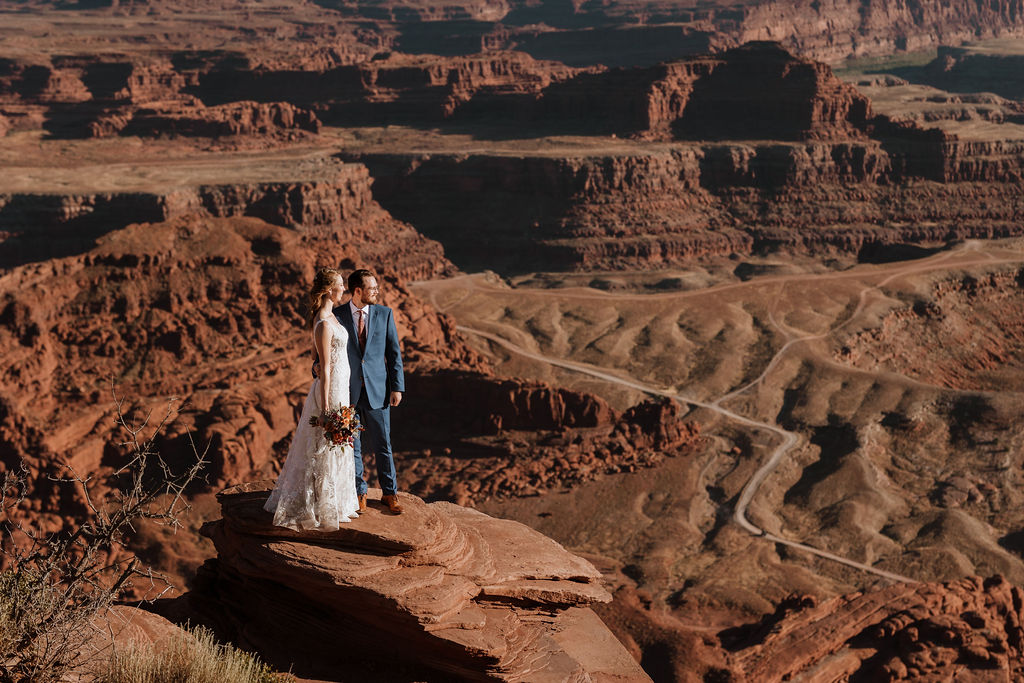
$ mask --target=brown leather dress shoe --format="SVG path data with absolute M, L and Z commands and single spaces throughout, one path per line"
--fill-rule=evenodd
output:
M 365 512 L 367 509 L 367 494 L 360 494 L 357 496 L 358 502 L 358 512 L 361 513 Z
M 402 514 L 403 510 L 398 501 L 397 495 L 383 495 L 381 500 L 391 513 L 397 515 Z

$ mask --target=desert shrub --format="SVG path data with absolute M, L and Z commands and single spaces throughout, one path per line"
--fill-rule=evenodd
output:
M 119 598 L 137 577 L 155 586 L 155 574 L 126 549 L 127 536 L 141 519 L 180 527 L 179 517 L 188 506 L 183 493 L 196 480 L 207 461 L 193 447 L 194 459 L 176 467 L 156 449 L 156 440 L 174 414 L 171 402 L 162 421 L 150 428 L 148 416 L 136 422 L 121 412 L 122 400 L 115 399 L 118 418 L 125 437 L 120 465 L 109 475 L 107 488 L 94 486 L 96 473 L 79 473 L 67 462 L 53 463 L 54 473 L 45 475 L 55 486 L 72 490 L 85 508 L 84 514 L 53 533 L 35 527 L 30 501 L 34 488 L 27 465 L 0 472 L 0 643 L 0 683 L 46 683 L 63 680 L 95 654 L 84 646 L 96 634 L 95 617 Z
M 96 677 L 96 683 L 275 683 L 287 679 L 284 675 L 276 673 L 254 656 L 230 646 L 217 643 L 210 631 L 201 627 L 188 631 L 179 631 L 168 638 L 157 643 L 134 643 L 117 648 L 111 656 L 107 669 Z
M 64 592 L 48 583 L 38 572 L 24 569 L 20 571 L 8 570 L 0 571 L 0 680 L 4 682 L 25 679 L 40 681 L 57 680 L 59 674 L 76 657 L 79 637 L 77 611 L 66 607 Z

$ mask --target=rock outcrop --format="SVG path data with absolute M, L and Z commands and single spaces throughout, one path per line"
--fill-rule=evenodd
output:
M 1024 78 L 1022 74 L 1024 56 L 1011 49 L 1006 53 L 978 48 L 944 45 L 939 47 L 937 57 L 922 70 L 921 76 L 929 83 L 937 87 L 959 93 L 993 93 L 1016 100 L 1024 97 Z
M 284 102 L 259 103 L 243 101 L 212 107 L 142 108 L 133 112 L 123 128 L 117 133 L 144 137 L 175 136 L 219 138 L 228 136 L 293 137 L 303 132 L 317 134 L 322 126 L 314 113 Z
M 537 119 L 590 127 L 610 133 L 636 135 L 646 139 L 843 140 L 866 138 L 864 130 L 871 113 L 870 102 L 853 88 L 836 78 L 825 64 L 793 56 L 776 43 L 751 43 L 717 55 L 694 57 L 643 68 L 621 68 L 580 74 L 547 88 L 539 101 Z
M 682 265 L 706 257 L 769 251 L 807 253 L 841 252 L 854 256 L 879 246 L 1020 235 L 1019 181 L 1024 167 L 1024 150 L 1019 143 L 948 143 L 938 134 L 932 143 L 901 146 L 887 142 L 674 144 L 640 152 L 623 150 L 617 154 L 574 152 L 570 156 L 486 154 L 353 154 L 348 157 L 366 164 L 375 178 L 374 196 L 398 218 L 415 221 L 422 233 L 445 244 L 447 255 L 464 270 L 490 269 L 505 272 L 606 269 Z M 486 243 L 470 239 L 483 231 L 489 236 Z
M 902 584 L 879 590 L 839 597 L 819 603 L 809 598 L 788 600 L 760 624 L 740 633 L 740 643 L 733 642 L 733 675 L 723 680 L 785 680 L 809 674 L 817 681 L 870 680 L 874 681 L 949 680 L 965 681 L 1018 680 L 1024 676 L 1024 591 L 997 576 L 983 580 L 976 577 L 940 584 L 930 583 Z
M 1017 391 L 1021 389 L 1021 367 L 1024 362 L 1024 329 L 1019 321 L 1024 313 L 1023 273 L 1015 269 L 992 272 L 962 279 L 956 278 L 936 283 L 930 291 L 911 304 L 890 310 L 876 325 L 864 330 L 852 330 L 848 336 L 836 342 L 835 359 L 862 369 L 893 371 L 935 385 L 966 391 Z
M 269 65 L 226 51 L 213 51 L 199 56 L 183 52 L 166 59 L 99 54 L 71 58 L 55 56 L 40 63 L 10 59 L 6 70 L 0 70 L 0 111 L 13 107 L 39 111 L 38 123 L 56 136 L 70 138 L 130 135 L 143 137 L 172 136 L 218 138 L 230 136 L 256 138 L 266 143 L 320 130 L 320 119 L 335 125 L 373 125 L 447 120 L 456 115 L 514 114 L 552 83 L 561 81 L 581 72 L 557 62 L 536 60 L 522 52 L 493 52 L 453 57 L 394 55 L 355 64 L 303 62 Z
M 421 374 L 417 382 L 425 395 L 408 399 L 406 437 L 415 446 L 403 455 L 403 468 L 410 483 L 410 491 L 424 497 L 449 499 L 461 504 L 479 503 L 493 497 L 537 495 L 575 486 L 603 475 L 655 467 L 667 458 L 691 455 L 701 450 L 700 425 L 687 417 L 684 407 L 670 399 L 644 401 L 620 413 L 599 398 L 538 383 L 508 380 L 496 381 L 487 375 L 448 370 Z M 475 410 L 467 411 L 462 396 L 473 395 Z
M 126 605 L 114 605 L 96 614 L 89 626 L 90 637 L 83 651 L 87 656 L 88 662 L 85 666 L 101 664 L 98 660 L 110 653 L 112 648 L 119 648 L 131 645 L 157 644 L 181 633 L 181 629 L 166 619 L 150 611 Z
M 587 606 L 611 600 L 595 568 L 530 528 L 447 503 L 426 504 L 414 496 L 400 494 L 406 513 L 397 517 L 388 514 L 379 501 L 379 491 L 372 491 L 368 511 L 336 532 L 294 532 L 271 525 L 271 516 L 262 509 L 270 484 L 237 485 L 218 494 L 224 518 L 203 527 L 216 545 L 218 556 L 202 567 L 192 592 L 159 609 L 176 620 L 191 618 L 212 625 L 219 635 L 257 653 L 281 669 L 332 680 L 409 680 L 398 673 L 411 666 L 420 680 L 592 681 L 645 681 L 649 678 Z
M 390 54 L 381 59 L 319 71 L 247 70 L 230 63 L 197 75 L 198 85 L 193 91 L 207 104 L 246 100 L 283 99 L 315 111 L 324 121 L 333 125 L 379 125 L 389 123 L 408 123 L 441 122 L 454 117 L 507 116 L 528 116 L 530 103 L 547 87 L 572 77 L 581 71 L 556 62 L 537 60 L 522 52 L 488 52 L 447 57 Z

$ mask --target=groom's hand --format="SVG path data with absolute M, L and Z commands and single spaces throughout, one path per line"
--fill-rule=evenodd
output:
M 391 407 L 397 407 L 402 399 L 402 392 L 392 391 L 390 394 L 390 398 L 389 403 Z

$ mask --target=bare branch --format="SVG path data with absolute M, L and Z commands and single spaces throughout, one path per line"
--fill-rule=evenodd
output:
M 126 414 L 124 397 L 119 397 L 112 381 L 111 390 L 116 414 L 115 421 L 125 432 L 123 461 L 107 476 L 114 487 L 110 494 L 95 495 L 101 479 L 97 473 L 81 473 L 65 461 L 57 473 L 46 473 L 41 480 L 72 488 L 84 506 L 84 516 L 61 531 L 46 534 L 26 522 L 23 504 L 32 492 L 30 468 L 23 462 L 0 478 L 0 560 L 6 568 L 0 571 L 0 615 L 12 636 L 0 639 L 0 681 L 21 680 L 57 681 L 90 654 L 83 647 L 92 619 L 132 586 L 133 578 L 141 582 L 146 600 L 157 599 L 173 588 L 169 578 L 141 565 L 124 545 L 140 519 L 149 519 L 176 529 L 181 526 L 180 515 L 190 509 L 186 494 L 208 463 L 206 450 L 200 455 L 190 432 L 187 437 L 194 457 L 180 472 L 157 448 L 157 441 L 180 410 L 177 398 L 168 399 L 164 413 L 153 427 L 153 410 L 140 423 Z

